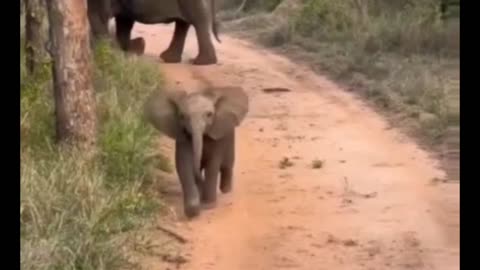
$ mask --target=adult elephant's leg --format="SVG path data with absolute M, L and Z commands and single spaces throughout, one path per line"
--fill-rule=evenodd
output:
M 197 57 L 192 62 L 197 65 L 204 65 L 213 64 L 217 63 L 216 53 L 211 39 L 210 32 L 212 21 L 211 15 L 209 11 L 209 4 L 206 4 L 204 0 L 178 0 L 179 5 L 183 14 L 192 25 L 194 26 L 197 38 L 198 46 L 198 53 Z
M 115 16 L 116 33 L 116 37 L 119 44 L 122 50 L 126 51 L 130 48 L 129 47 L 131 32 L 133 28 L 134 22 L 133 20 L 128 18 L 117 16 L 116 18 Z
M 99 0 L 88 0 L 87 4 L 88 4 L 87 14 L 89 20 L 91 33 L 93 38 L 91 39 L 94 40 L 101 39 L 109 37 L 108 24 L 109 17 L 110 12 L 109 7 L 105 1 Z
M 140 37 L 130 40 L 129 47 L 129 51 L 136 53 L 137 55 L 141 55 L 144 54 L 145 48 L 145 40 L 141 37 Z
M 160 57 L 164 62 L 169 63 L 177 63 L 181 61 L 181 57 L 184 49 L 185 44 L 185 40 L 187 35 L 190 24 L 182 20 L 177 20 L 175 23 L 175 28 L 173 37 L 168 48 L 162 53 L 161 53 Z
M 196 33 L 198 45 L 198 53 L 197 57 L 193 60 L 193 64 L 198 65 L 208 65 L 217 63 L 217 59 L 215 49 L 212 42 L 209 29 L 210 29 L 209 24 L 205 22 L 198 23 L 194 25 Z
M 140 37 L 132 40 L 130 40 L 131 34 L 134 24 L 134 20 L 126 17 L 120 16 L 115 17 L 116 29 L 116 34 L 117 40 L 122 50 L 127 51 L 132 51 L 138 54 L 143 54 L 145 47 L 145 43 L 144 39 Z
M 108 38 L 109 34 L 108 27 L 108 21 L 103 20 L 99 15 L 92 12 L 90 13 L 89 14 L 89 20 L 91 31 L 92 40 L 95 41 L 99 39 L 106 38 Z

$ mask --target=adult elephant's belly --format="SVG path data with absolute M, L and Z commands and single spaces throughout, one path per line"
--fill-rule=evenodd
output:
M 133 16 L 134 20 L 145 24 L 168 23 L 177 20 L 185 20 L 181 13 L 178 5 L 176 0 L 138 0 L 133 2 L 129 13 Z

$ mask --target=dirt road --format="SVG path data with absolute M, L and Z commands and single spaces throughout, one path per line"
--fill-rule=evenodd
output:
M 183 252 L 189 259 L 179 269 L 192 270 L 244 270 L 303 269 L 308 270 L 407 269 L 459 270 L 459 184 L 434 184 L 433 179 L 444 177 L 434 161 L 407 138 L 388 126 L 385 120 L 359 100 L 326 79 L 286 59 L 242 41 L 222 35 L 222 44 L 217 44 L 219 65 L 198 67 L 187 64 L 162 64 L 169 84 L 195 89 L 203 83 L 196 79 L 200 74 L 217 85 L 240 85 L 247 90 L 251 103 L 249 114 L 243 124 L 238 128 L 236 173 L 233 194 L 219 196 L 218 208 L 202 212 L 200 217 L 192 221 L 178 220 L 177 227 L 189 241 Z M 147 42 L 147 54 L 156 58 L 167 46 L 173 32 L 172 26 L 155 26 L 135 25 L 135 35 L 144 37 Z M 187 42 L 185 61 L 197 55 L 195 35 L 191 30 Z M 288 92 L 266 93 L 261 89 L 271 87 L 288 88 Z M 148 263 L 148 269 L 166 269 L 157 261 L 153 260 Z

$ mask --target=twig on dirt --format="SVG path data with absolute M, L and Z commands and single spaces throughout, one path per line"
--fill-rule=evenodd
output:
M 324 162 L 325 161 L 321 160 L 315 159 L 317 160 L 312 161 L 312 168 L 315 169 L 319 169 L 323 167 L 324 163 Z
M 186 238 L 175 232 L 169 229 L 163 227 L 159 225 L 157 225 L 156 229 L 159 230 L 163 231 L 165 233 L 174 238 L 178 241 L 183 244 L 187 243 L 189 241 Z
M 352 239 L 348 239 L 343 241 L 342 240 L 342 244 L 345 246 L 349 246 L 347 247 L 353 246 L 357 246 L 358 244 L 358 242 Z
M 275 87 L 271 88 L 265 88 L 261 90 L 266 93 L 285 92 L 290 92 L 291 90 L 287 88 L 278 87 Z
M 290 167 L 291 167 L 295 164 L 291 161 L 290 161 L 288 157 L 285 157 L 280 161 L 279 166 L 280 169 L 284 169 Z
M 431 179 L 431 183 L 432 185 L 439 184 L 446 184 L 450 183 L 450 184 L 454 183 L 458 184 L 460 182 L 457 180 L 450 180 L 446 178 L 433 178 Z
M 183 256 L 181 255 L 162 254 L 160 254 L 163 261 L 167 262 L 168 263 L 176 264 L 178 266 L 187 262 L 189 261 Z
M 363 197 L 369 199 L 367 198 L 372 198 L 376 197 L 378 193 L 376 192 L 366 193 L 364 194 L 356 192 L 356 195 Z
M 330 233 L 327 237 L 327 239 L 326 243 L 329 244 L 341 244 L 348 247 L 357 246 L 358 244 L 357 240 L 349 239 L 342 240 L 338 238 L 331 234 Z

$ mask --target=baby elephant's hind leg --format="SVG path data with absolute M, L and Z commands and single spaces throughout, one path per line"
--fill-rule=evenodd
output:
M 218 164 L 214 162 L 210 162 L 207 166 L 205 172 L 205 182 L 203 183 L 203 187 L 202 200 L 203 204 L 206 209 L 210 209 L 215 207 L 216 205 L 216 201 L 217 197 L 216 195 L 218 184 L 218 180 L 219 166 Z

